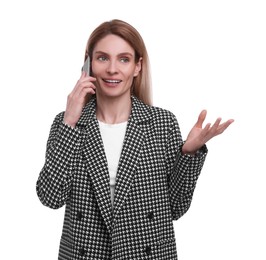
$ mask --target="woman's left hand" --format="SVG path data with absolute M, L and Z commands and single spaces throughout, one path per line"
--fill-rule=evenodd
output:
M 195 125 L 193 127 L 189 133 L 185 142 L 182 148 L 182 153 L 185 154 L 194 154 L 205 144 L 211 139 L 216 136 L 223 133 L 232 122 L 233 124 L 234 120 L 232 119 L 225 121 L 227 122 L 221 123 L 221 118 L 217 118 L 217 119 L 213 125 L 209 123 L 203 128 L 202 127 L 204 121 L 206 117 L 207 112 L 206 110 L 202 110 Z

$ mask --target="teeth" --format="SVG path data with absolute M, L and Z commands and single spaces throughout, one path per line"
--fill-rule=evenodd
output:
M 122 81 L 118 80 L 104 80 L 105 82 L 112 83 L 120 83 Z

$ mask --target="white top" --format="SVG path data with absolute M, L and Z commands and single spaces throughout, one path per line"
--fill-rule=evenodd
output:
M 111 197 L 112 203 L 113 204 L 114 197 L 115 183 L 117 170 L 120 157 L 126 130 L 127 122 L 125 122 L 114 124 L 109 124 L 98 121 L 99 122 L 100 130 L 104 146 L 106 156 L 107 160 L 109 173 L 110 177 Z

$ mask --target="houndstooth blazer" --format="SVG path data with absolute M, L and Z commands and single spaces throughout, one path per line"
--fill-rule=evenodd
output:
M 203 166 L 207 152 L 206 145 L 199 156 L 181 155 L 181 148 L 183 143 L 179 127 L 175 116 L 169 111 L 159 108 L 145 105 L 136 98 L 132 96 L 132 111 L 128 122 L 117 174 L 114 203 L 113 210 L 111 204 L 109 175 L 107 161 L 96 115 L 96 100 L 92 99 L 86 106 L 76 127 L 72 128 L 63 123 L 64 112 L 57 115 L 52 125 L 47 144 L 47 149 L 45 163 L 38 177 L 36 188 L 39 199 L 46 206 L 55 209 L 65 206 L 65 214 L 58 259 L 63 260 L 91 259 L 98 260 L 142 260 L 146 259 L 155 260 L 177 260 L 177 255 L 173 220 L 177 220 L 187 211 L 190 206 L 197 179 Z

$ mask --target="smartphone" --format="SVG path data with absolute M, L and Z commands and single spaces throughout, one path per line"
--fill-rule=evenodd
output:
M 90 73 L 90 57 L 88 56 L 82 68 L 83 69 L 81 70 L 86 72 L 89 77 Z

